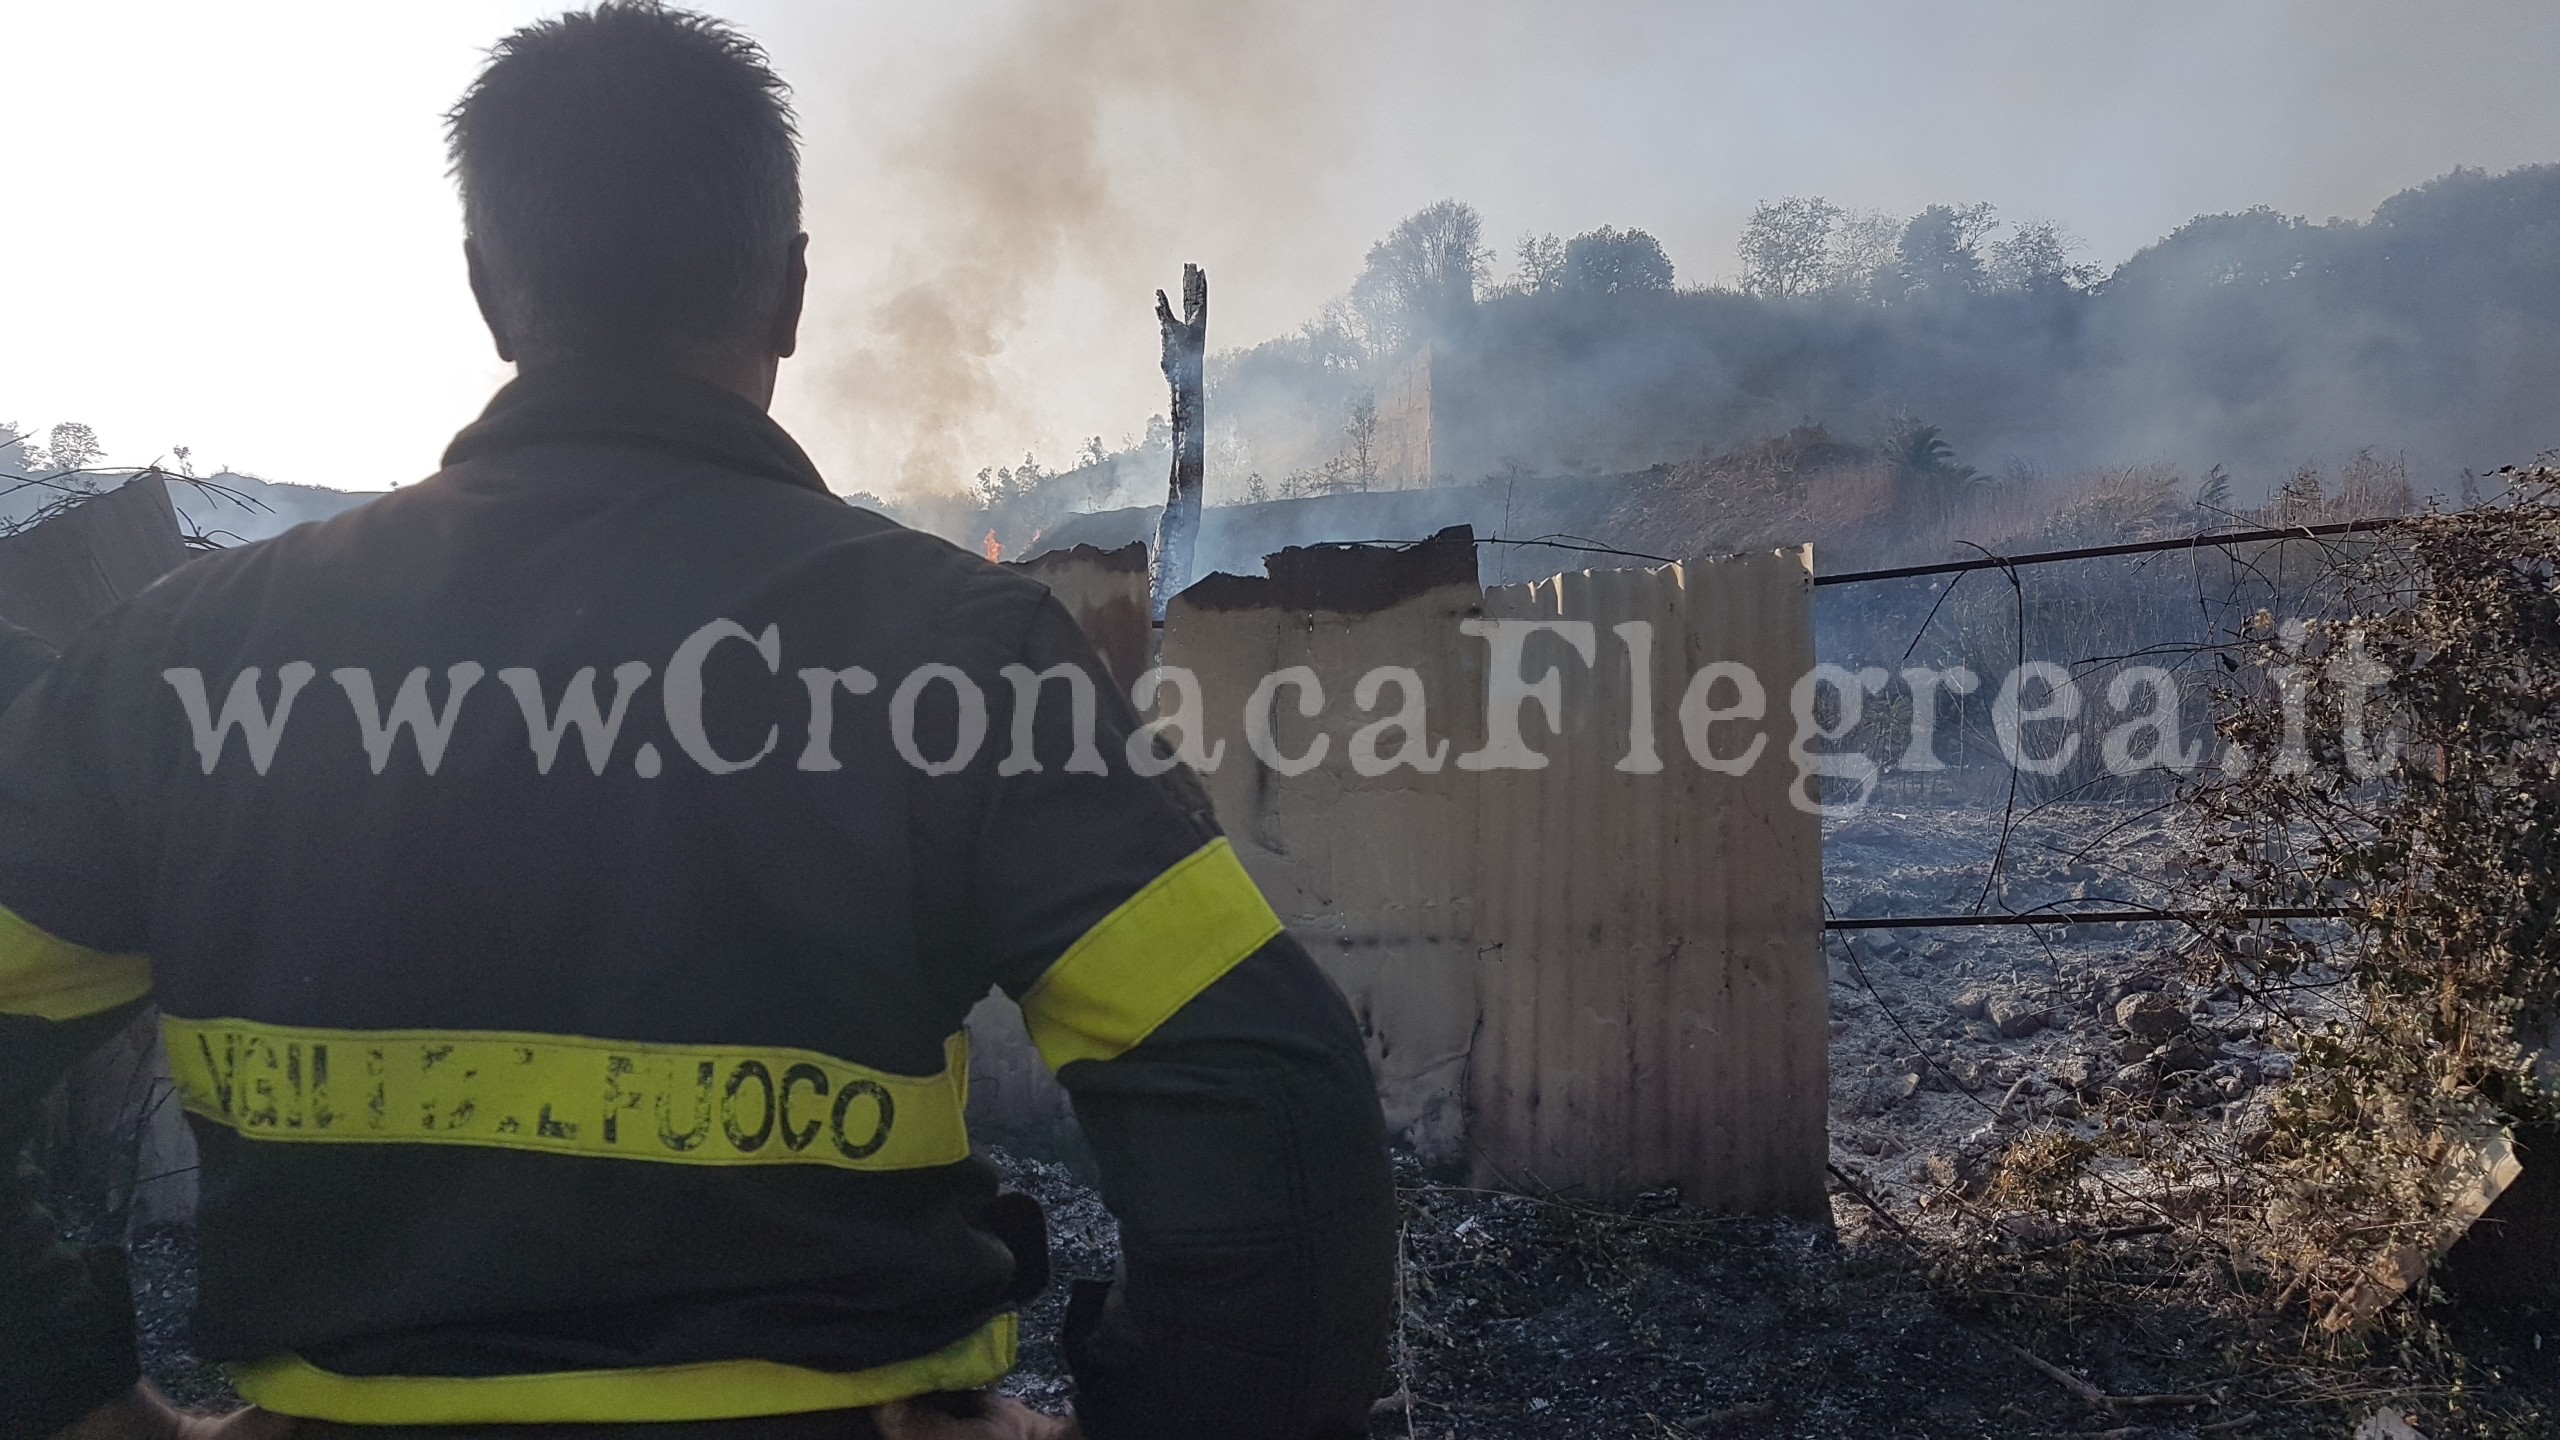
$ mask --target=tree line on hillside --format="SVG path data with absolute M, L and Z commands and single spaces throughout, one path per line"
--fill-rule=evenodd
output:
M 1301 333 L 1317 341 L 1320 357 L 1351 354 L 1370 362 L 1459 327 L 1478 299 L 1522 295 L 1606 295 L 1673 290 L 1674 266 L 1659 241 L 1646 231 L 1603 226 L 1562 241 L 1553 233 L 1524 235 L 1517 246 L 1518 268 L 1514 278 L 1499 287 L 1489 283 L 1496 253 L 1483 243 L 1481 217 L 1472 205 L 1446 198 L 1408 216 L 1369 249 L 1361 271 L 1346 294 Z
M 1482 218 L 1472 205 L 1444 198 L 1405 218 L 1371 247 L 1353 284 L 1292 337 L 1226 356 L 1231 364 L 1266 355 L 1327 371 L 1371 372 L 1424 342 L 1465 337 L 1480 304 L 1538 297 L 1568 304 L 1624 295 L 1668 296 L 1676 291 L 1674 264 L 1657 237 L 1639 228 L 1604 225 L 1565 240 L 1552 233 L 1521 235 L 1509 279 L 1493 281 L 1496 251 L 1484 243 Z M 1890 303 L 1957 295 L 2089 290 L 2102 278 L 2095 268 L 2072 260 L 2081 242 L 2053 222 L 2006 223 L 1989 204 L 1934 205 L 1907 219 L 1843 208 L 1821 197 L 1791 197 L 1758 205 L 1740 237 L 1738 294 L 1773 300 L 1829 299 Z
M 1902 222 L 1880 211 L 1851 211 L 1817 196 L 1760 203 L 1746 224 L 1738 246 L 1742 293 L 1778 300 L 1824 297 L 1889 303 L 1933 296 L 2088 289 L 2102 279 L 2099 270 L 2070 258 L 2082 245 L 2067 229 L 2050 221 L 2004 222 L 1990 204 L 1932 205 Z
M 85 497 L 113 487 L 117 479 L 101 469 L 105 449 L 92 426 L 68 420 L 49 426 L 40 440 L 32 430 L 14 422 L 0 421 L 0 536 L 17 533 Z M 182 465 L 188 452 L 183 449 L 176 452 Z
M 15 480 L 47 480 L 88 470 L 102 460 L 105 450 L 92 427 L 82 422 L 61 422 L 50 427 L 42 441 L 14 422 L 0 422 L 0 475 Z
M 1798 196 L 1761 204 L 1742 231 L 1735 285 L 1681 288 L 1661 244 L 1643 230 L 1602 227 L 1569 240 L 1523 236 L 1500 283 L 1478 213 L 1456 199 L 1425 206 L 1373 245 L 1347 292 L 1291 335 L 1213 358 L 1212 489 L 1243 499 L 1255 476 L 1313 475 L 1348 452 L 1347 421 L 1359 405 L 1383 406 L 1426 356 L 1435 481 L 1621 472 L 1747 442 L 1809 420 L 1876 436 L 1899 419 L 1925 415 L 1958 450 L 1991 464 L 2063 469 L 2152 462 L 2228 466 L 2248 495 L 2268 495 L 2304 462 L 2332 463 L 2365 447 L 2403 455 L 2430 483 L 2532 456 L 2560 442 L 2560 416 L 2544 401 L 2560 378 L 2560 166 L 2500 173 L 2458 170 L 2386 200 L 2369 219 L 2313 222 L 2263 208 L 2198 218 L 2107 272 L 2081 261 L 2070 231 L 2050 221 L 2006 221 L 1987 204 L 1936 204 L 1904 219 Z

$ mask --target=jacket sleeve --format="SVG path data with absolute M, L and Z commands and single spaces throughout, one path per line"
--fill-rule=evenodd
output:
M 1121 1223 L 1123 1273 L 1109 1292 L 1076 1296 L 1063 1344 L 1078 1384 L 1078 1413 L 1091 1440 L 1217 1435 L 1252 1440 L 1364 1435 L 1385 1371 L 1395 1256 L 1394 1198 L 1378 1100 L 1357 1025 L 1344 998 L 1288 935 L 1216 826 L 1198 781 L 1178 765 L 1141 775 L 1127 753 L 1136 720 L 1064 610 L 1051 603 L 1029 627 L 1020 662 L 1035 673 L 1070 664 L 1096 678 L 1095 752 L 1077 769 L 1074 709 L 1063 686 L 1044 685 L 1029 726 L 1042 769 L 998 778 L 973 857 L 980 950 L 999 960 L 999 982 L 1020 1001 L 1033 1038 L 1069 1094 L 1102 1176 L 1103 1200 Z
M 132 1308 L 122 1252 L 111 1247 L 84 1252 L 65 1243 L 41 1202 L 47 1186 L 26 1153 L 45 1094 L 72 1065 L 132 1019 L 150 988 L 149 966 L 139 951 L 127 848 L 91 754 L 86 677 L 72 659 L 57 663 L 0 717 L 0 1440 L 47 1435 L 130 1389 L 138 1377 Z

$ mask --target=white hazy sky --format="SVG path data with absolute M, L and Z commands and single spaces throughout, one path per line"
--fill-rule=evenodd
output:
M 1213 275 L 1212 345 L 1243 345 L 1292 328 L 1348 283 L 1366 244 L 1412 208 L 1448 194 L 1474 202 L 1505 255 L 1519 233 L 1635 224 L 1660 235 L 1686 282 L 1727 276 L 1737 229 L 1756 201 L 1803 193 L 1903 213 L 1937 201 L 1989 200 L 2007 215 L 2064 221 L 2107 266 L 2198 213 L 2264 204 L 2317 218 L 2363 215 L 2384 196 L 2449 168 L 2560 161 L 2560 117 L 2544 82 L 2560 50 L 2560 7 L 2547 0 L 1864 0 L 1521 3 L 1517 0 L 942 0 L 741 0 L 713 5 L 763 39 L 800 95 L 816 283 L 804 344 L 776 408 L 842 489 L 892 490 L 928 422 L 970 469 L 1035 449 L 1054 464 L 1085 434 L 1121 438 L 1162 405 L 1149 292 L 1198 259 Z M 197 459 L 284 480 L 374 489 L 431 472 L 442 444 L 504 378 L 466 295 L 438 120 L 494 37 L 558 5 L 455 0 L 429 5 L 6 2 L 0 144 L 11 189 L 0 233 L 0 421 L 89 421 L 120 463 L 191 445 Z M 901 355 L 877 348 L 869 318 L 888 293 L 964 284 L 991 346 L 974 390 L 927 422 Z M 1055 182 L 1075 203 L 1027 202 L 1028 186 Z

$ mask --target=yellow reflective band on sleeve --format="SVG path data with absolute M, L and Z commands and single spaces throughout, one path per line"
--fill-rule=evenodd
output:
M 60 1022 L 94 1015 L 149 995 L 152 981 L 148 955 L 97 951 L 59 939 L 0 907 L 0 1015 L 31 1017 Z
M 464 1145 L 693 1165 L 811 1164 L 858 1170 L 903 1170 L 953 1164 L 970 1154 L 964 1114 L 967 1053 L 965 1033 L 945 1040 L 945 1070 L 926 1078 L 892 1074 L 809 1051 L 760 1047 L 636 1044 L 577 1037 L 499 1032 L 355 1031 L 164 1017 L 162 1023 L 176 1087 L 186 1109 L 258 1142 Z
M 767 1361 L 739 1360 L 662 1367 L 480 1377 L 365 1377 L 334 1374 L 290 1354 L 232 1368 L 233 1385 L 244 1400 L 286 1416 L 351 1424 L 424 1425 L 627 1423 L 703 1421 L 862 1408 L 934 1392 L 976 1390 L 1001 1378 L 1014 1364 L 1017 1319 L 1006 1313 L 949 1347 L 915 1359 L 859 1372 L 827 1372 Z
M 1053 1070 L 1079 1059 L 1112 1059 L 1132 1048 L 1203 991 L 1283 930 L 1283 926 L 1223 836 L 1174 865 L 1096 924 L 1055 962 L 1023 999 L 1022 1008 L 1031 1037 Z

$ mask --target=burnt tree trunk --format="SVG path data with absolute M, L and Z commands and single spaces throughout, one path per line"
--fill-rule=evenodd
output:
M 1163 290 L 1155 293 L 1162 341 L 1162 368 L 1170 387 L 1172 460 L 1168 495 L 1156 539 L 1150 583 L 1151 618 L 1162 621 L 1171 597 L 1189 584 L 1195 544 L 1201 522 L 1204 480 L 1203 396 L 1207 295 L 1206 275 L 1197 265 L 1184 265 L 1182 317 L 1177 319 Z

